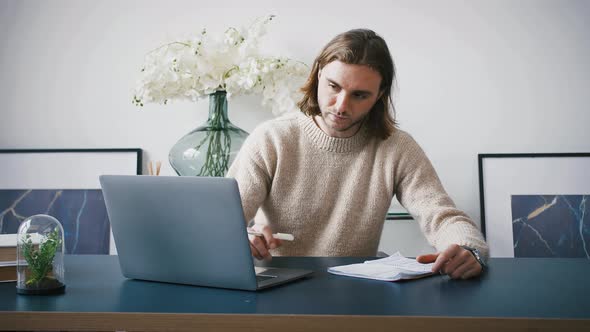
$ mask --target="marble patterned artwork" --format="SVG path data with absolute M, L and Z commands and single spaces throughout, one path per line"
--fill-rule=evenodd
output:
M 512 195 L 511 199 L 514 253 L 514 257 L 565 257 L 590 258 L 590 195 Z
M 0 234 L 12 234 L 17 233 L 20 223 L 30 216 L 37 214 L 47 214 L 56 218 L 64 226 L 66 254 L 109 254 L 110 225 L 101 189 L 91 189 L 89 190 L 0 190 Z

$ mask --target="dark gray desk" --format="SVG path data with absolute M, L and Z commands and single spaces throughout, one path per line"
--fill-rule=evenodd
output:
M 122 277 L 116 256 L 66 256 L 66 294 L 57 296 L 35 297 L 16 295 L 14 283 L 0 284 L 0 330 L 138 330 L 147 331 L 178 330 L 206 330 L 223 331 L 246 330 L 301 331 L 305 330 L 344 331 L 360 330 L 369 331 L 467 331 L 528 330 L 533 329 L 563 331 L 590 330 L 590 261 L 582 259 L 490 259 L 488 272 L 480 279 L 457 281 L 439 275 L 417 280 L 392 283 L 331 275 L 326 272 L 326 267 L 363 261 L 363 258 L 275 258 L 271 265 L 312 269 L 316 271 L 312 277 L 286 285 L 259 292 L 238 291 L 130 280 Z

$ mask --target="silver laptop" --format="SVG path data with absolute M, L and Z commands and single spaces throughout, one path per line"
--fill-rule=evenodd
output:
M 128 278 L 203 286 L 249 290 L 257 290 L 277 285 L 301 278 L 313 272 L 305 270 L 254 267 L 237 183 L 235 179 L 214 177 L 143 176 L 101 175 L 100 180 L 123 275 Z

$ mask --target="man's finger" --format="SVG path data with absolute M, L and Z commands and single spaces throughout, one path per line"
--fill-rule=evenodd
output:
M 257 259 L 262 259 L 262 257 L 259 253 L 257 249 L 250 243 L 250 247 L 252 255 L 253 256 Z
M 460 250 L 444 265 L 444 270 L 447 274 L 451 276 L 453 273 L 455 271 L 464 265 L 470 263 L 472 258 L 473 258 L 472 254 L 466 250 Z M 471 267 L 471 265 L 467 265 L 467 267 Z
M 463 250 L 465 250 L 458 245 L 454 244 L 449 246 L 449 247 L 441 253 L 440 253 L 433 266 L 432 272 L 437 272 L 442 271 L 448 273 L 446 268 L 446 264 L 453 260 L 457 254 Z
M 418 255 L 420 256 L 416 257 L 416 261 L 423 264 L 431 263 L 435 261 L 439 254 L 437 253 L 435 254 L 430 254 Z
M 257 236 L 255 236 L 250 242 L 255 248 L 261 257 L 262 258 L 266 258 L 270 256 L 270 255 L 268 251 L 266 242 L 265 242 L 264 238 Z
M 447 274 L 453 279 L 458 279 L 463 277 L 467 272 L 473 268 L 473 266 L 468 262 L 464 262 L 463 264 L 455 268 L 449 270 Z
M 277 241 L 278 240 L 274 239 L 272 231 L 270 227 L 266 226 L 265 225 L 262 229 L 262 233 L 268 249 L 275 249 L 278 245 Z
M 464 273 L 462 277 L 460 278 L 464 279 L 468 279 L 477 276 L 481 273 L 481 266 L 477 266 L 473 268 Z
M 439 254 L 432 268 L 433 273 L 434 272 L 445 272 L 443 269 L 446 263 L 448 263 L 451 258 L 448 255 L 445 250 L 445 252 L 439 253 Z

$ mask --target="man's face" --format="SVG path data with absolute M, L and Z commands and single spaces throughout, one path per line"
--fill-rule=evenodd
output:
M 380 96 L 379 88 L 382 80 L 381 75 L 376 71 L 365 65 L 348 64 L 338 61 L 332 61 L 322 68 L 318 75 L 318 102 L 321 114 L 314 118 L 319 127 L 329 136 L 343 138 L 352 136 L 358 131 L 364 119 L 368 114 Z

